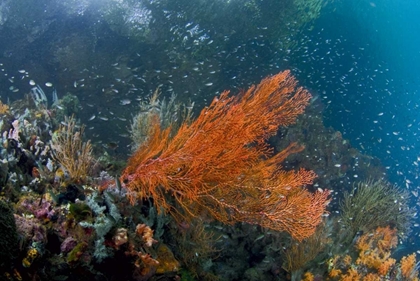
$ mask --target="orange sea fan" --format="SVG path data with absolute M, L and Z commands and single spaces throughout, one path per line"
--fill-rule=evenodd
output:
M 130 159 L 120 179 L 130 191 L 129 195 L 132 203 L 151 197 L 156 208 L 171 213 L 177 220 L 187 220 L 199 216 L 208 216 L 225 223 L 247 222 L 280 231 L 288 231 L 296 240 L 301 240 L 313 234 L 327 206 L 329 191 L 311 193 L 302 186 L 312 183 L 315 176 L 314 172 L 305 170 L 293 171 L 282 171 L 280 165 L 288 155 L 301 151 L 303 147 L 295 143 L 290 144 L 284 151 L 274 155 L 272 150 L 266 142 L 267 138 L 275 134 L 280 126 L 292 125 L 298 115 L 303 112 L 311 97 L 305 89 L 296 87 L 297 82 L 288 70 L 266 79 L 237 96 L 230 96 L 226 90 L 203 110 L 195 121 L 182 124 L 174 137 L 170 136 L 171 127 L 162 131 L 159 120 L 152 124 L 151 134 L 145 144 L 140 147 Z

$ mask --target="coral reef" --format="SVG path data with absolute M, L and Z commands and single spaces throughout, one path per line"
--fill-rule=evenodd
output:
M 134 138 L 138 148 L 144 148 L 151 143 L 163 149 L 150 160 L 152 164 L 171 171 L 165 175 L 169 188 L 165 194 L 165 185 L 159 186 L 162 197 L 173 209 L 168 212 L 178 212 L 184 216 L 168 216 L 158 197 L 145 194 L 133 203 L 129 201 L 152 186 L 139 186 L 135 193 L 117 176 L 111 176 L 107 171 L 118 174 L 118 168 L 108 169 L 114 158 L 108 155 L 97 156 L 97 144 L 84 139 L 83 127 L 75 117 L 64 117 L 66 112 L 76 111 L 77 102 L 57 100 L 50 107 L 41 88 L 37 87 L 21 101 L 10 104 L 7 113 L 0 115 L 1 133 L 0 161 L 1 257 L 1 279 L 10 281 L 21 280 L 265 280 L 341 280 L 361 278 L 368 280 L 418 280 L 418 268 L 415 255 L 408 255 L 399 261 L 392 254 L 396 249 L 398 235 L 404 238 L 411 213 L 407 206 L 408 195 L 381 179 L 384 171 L 376 160 L 355 150 L 339 133 L 323 127 L 316 102 L 307 105 L 311 116 L 302 115 L 292 124 L 307 104 L 309 96 L 300 88 L 294 96 L 295 81 L 283 72 L 287 94 L 258 96 L 259 92 L 269 93 L 278 81 L 267 80 L 235 98 L 224 93 L 199 115 L 195 122 L 191 117 L 191 107 L 179 104 L 174 98 L 158 100 L 157 92 L 148 103 L 142 103 L 133 123 L 132 132 L 147 125 L 145 138 Z M 296 227 L 287 229 L 292 235 L 272 229 L 262 222 L 270 213 L 255 213 L 259 204 L 276 205 L 282 211 L 287 205 L 292 213 L 301 210 L 302 198 L 307 206 L 302 215 L 310 208 L 316 193 L 321 195 L 309 231 L 296 233 Z M 253 122 L 245 122 L 248 117 L 254 121 L 265 116 L 268 121 L 261 125 L 263 133 L 256 141 L 251 137 L 231 155 L 227 150 L 233 148 L 220 137 L 226 133 L 221 117 L 227 118 L 230 141 L 235 144 L 234 136 L 240 135 L 234 126 L 239 126 L 243 135 L 259 129 Z M 330 213 L 324 213 L 327 193 L 321 190 L 313 194 L 319 187 L 334 189 L 333 199 L 351 188 L 354 181 L 370 177 L 374 179 L 356 184 L 358 191 L 345 193 L 341 210 L 338 203 L 329 205 Z M 345 221 L 372 221 L 358 214 L 371 215 L 378 212 L 389 218 L 353 228 Z M 201 156 L 211 153 L 215 141 L 221 140 L 223 147 L 211 154 L 229 160 L 217 170 L 212 165 L 218 161 Z M 280 129 L 280 135 L 267 139 L 278 130 L 266 115 L 274 114 L 286 128 Z M 192 161 L 188 153 L 180 153 L 170 147 L 202 149 L 202 153 L 193 154 L 197 162 Z M 373 194 L 361 196 L 381 203 L 369 208 L 369 204 L 359 198 L 366 186 L 372 187 Z M 175 159 L 187 159 L 180 165 L 168 164 L 165 149 L 175 153 Z M 215 130 L 221 133 L 213 139 L 200 135 L 201 130 Z M 196 182 L 189 176 L 205 169 L 212 171 Z M 273 113 L 272 97 L 283 100 L 278 113 Z M 153 141 L 159 135 L 167 135 L 165 146 Z M 291 224 L 296 223 L 287 213 L 279 219 Z M 308 168 L 312 168 L 321 175 L 316 180 Z M 181 193 L 196 190 L 191 199 Z M 219 186 L 220 180 L 228 177 L 233 179 Z M 303 144 L 313 157 L 303 154 Z M 256 154 L 235 154 L 248 150 Z M 206 195 L 199 193 L 201 187 L 205 188 Z M 282 186 L 280 194 L 275 192 L 278 186 Z M 264 106 L 255 112 L 257 104 Z M 385 210 L 386 203 L 393 211 Z M 173 200 L 174 193 L 180 201 Z M 362 214 L 367 207 L 369 214 Z M 141 153 L 153 153 L 152 149 Z M 229 192 L 232 183 L 235 190 Z M 185 136 L 189 143 L 182 142 Z M 267 142 L 275 146 L 274 151 Z
M 154 245 L 153 232 L 148 226 L 145 230 L 148 241 L 136 238 L 136 225 L 144 221 L 150 221 L 158 227 L 161 236 L 164 223 L 159 222 L 161 217 L 143 216 L 140 209 L 128 208 L 126 193 L 116 186 L 122 187 L 117 180 L 103 172 L 98 176 L 92 168 L 94 161 L 92 143 L 83 141 L 83 127 L 79 125 L 74 117 L 61 117 L 57 110 L 65 111 L 66 102 L 58 99 L 49 110 L 45 95 L 40 87 L 36 87 L 23 101 L 11 104 L 9 113 L 1 116 L 2 144 L 0 155 L 2 161 L 1 188 L 3 199 L 1 200 L 2 216 L 2 247 L 2 277 L 7 280 L 32 279 L 49 280 L 71 275 L 74 272 L 83 272 L 83 276 L 93 276 L 101 271 L 108 272 L 106 265 L 114 255 L 122 257 L 122 263 L 128 265 L 125 274 L 110 272 L 131 278 L 137 274 L 140 280 L 147 280 L 141 275 L 134 264 L 139 260 L 148 264 L 159 249 Z M 167 259 L 158 274 L 164 275 L 167 271 L 176 272 L 180 266 Z M 140 249 L 139 254 L 134 256 L 124 254 L 131 248 Z M 132 218 L 131 222 L 122 220 L 121 213 Z M 98 188 L 104 185 L 108 186 L 106 191 L 99 193 Z M 168 248 L 162 256 L 170 256 Z M 10 201 L 12 208 L 8 207 L 5 200 Z M 42 272 L 35 269 L 45 267 Z M 144 249 L 150 248 L 150 253 Z

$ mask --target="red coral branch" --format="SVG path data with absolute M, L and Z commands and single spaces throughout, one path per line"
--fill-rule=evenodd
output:
M 273 156 L 273 149 L 266 143 L 267 138 L 275 134 L 280 126 L 286 126 L 295 122 L 297 116 L 303 112 L 311 97 L 305 89 L 296 87 L 297 82 L 288 71 L 266 78 L 259 84 L 236 96 L 230 96 L 227 90 L 213 100 L 209 107 L 203 109 L 197 119 L 190 124 L 184 123 L 173 138 L 169 137 L 170 128 L 162 131 L 157 119 L 151 130 L 152 134 L 146 144 L 140 147 L 131 158 L 121 178 L 130 191 L 130 198 L 133 203 L 138 199 L 151 198 L 158 209 L 162 208 L 177 218 L 187 219 L 193 217 L 207 215 L 225 223 L 245 222 L 257 224 L 273 229 L 288 232 L 295 238 L 300 240 L 311 235 L 320 222 L 327 203 L 328 191 L 311 194 L 301 186 L 312 183 L 315 176 L 314 172 L 303 170 L 286 172 L 280 169 L 280 164 L 289 154 L 301 151 L 304 148 L 294 143 L 285 150 Z

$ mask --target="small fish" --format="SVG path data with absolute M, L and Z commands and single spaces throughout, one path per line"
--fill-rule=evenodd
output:
M 254 242 L 260 240 L 266 236 L 263 234 L 259 235 L 254 241 Z
M 112 150 L 116 150 L 118 147 L 118 143 L 116 142 L 109 142 L 103 146 L 105 146 L 105 147 Z
M 121 106 L 122 105 L 126 105 L 131 104 L 131 100 L 127 99 L 124 99 L 120 101 Z
M 23 70 L 18 70 L 19 73 L 24 74 L 26 71 L 22 69 Z
M 46 86 L 48 87 L 52 87 L 54 85 L 50 82 L 46 82 L 45 85 Z
M 93 115 L 89 118 L 89 121 L 91 121 L 95 119 L 96 117 L 97 116 Z
M 36 84 L 34 80 L 30 80 L 29 83 L 31 86 L 35 86 Z

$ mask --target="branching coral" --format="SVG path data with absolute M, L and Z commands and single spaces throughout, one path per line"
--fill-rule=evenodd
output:
M 323 250 L 328 241 L 325 230 L 324 225 L 320 225 L 315 233 L 301 242 L 296 241 L 292 241 L 291 245 L 284 250 L 285 261 L 283 265 L 284 269 L 291 274 L 291 280 L 297 280 L 301 278 L 301 274 L 303 269 L 306 264 L 315 259 L 318 254 Z
M 395 264 L 395 260 L 390 258 L 391 253 L 391 249 L 396 247 L 398 241 L 396 233 L 397 233 L 396 229 L 391 229 L 388 227 L 381 228 L 380 226 L 373 234 L 366 234 L 360 237 L 356 245 L 356 246 L 359 251 L 359 256 L 357 260 L 356 259 L 356 264 L 365 266 L 378 272 L 384 277 L 391 265 Z
M 194 278 L 202 280 L 209 280 L 212 275 L 210 271 L 206 270 L 205 265 L 211 263 L 211 261 L 219 256 L 219 250 L 214 246 L 220 237 L 214 232 L 205 227 L 204 223 L 200 220 L 195 220 L 194 223 L 187 224 L 183 224 L 178 227 L 171 229 L 172 233 L 172 237 L 174 237 L 177 249 L 177 256 L 179 257 L 183 264 L 189 271 Z
M 409 221 L 411 217 L 411 211 L 408 204 L 409 196 L 408 192 L 400 189 L 396 186 L 389 183 L 383 180 L 371 181 L 361 182 L 355 186 L 351 193 L 345 193 L 343 201 L 340 202 L 342 213 L 342 221 L 344 225 L 348 230 L 348 236 L 350 241 L 358 231 L 371 231 L 380 226 L 385 226 L 391 224 L 395 226 L 401 234 L 406 234 L 409 229 Z
M 186 105 L 182 105 L 176 101 L 176 96 L 172 95 L 168 100 L 165 99 L 159 100 L 159 89 L 157 89 L 147 102 L 141 102 L 139 112 L 133 119 L 131 126 L 131 137 L 133 141 L 133 150 L 136 150 L 140 146 L 144 144 L 153 133 L 154 125 L 156 122 L 160 122 L 160 128 L 165 129 L 171 127 L 172 134 L 176 132 L 182 122 L 190 123 L 192 116 L 193 103 Z
M 315 176 L 314 172 L 305 170 L 293 171 L 283 171 L 278 166 L 292 153 L 299 152 L 304 148 L 295 143 L 290 144 L 286 149 L 275 155 L 265 140 L 276 133 L 279 126 L 286 126 L 295 122 L 297 116 L 303 112 L 311 97 L 305 89 L 296 87 L 297 81 L 286 71 L 265 79 L 260 84 L 237 96 L 232 96 L 226 91 L 214 99 L 210 106 L 202 111 L 196 120 L 190 123 L 184 122 L 171 138 L 171 127 L 162 130 L 161 123 L 157 117 L 152 118 L 152 128 L 147 131 L 150 135 L 129 160 L 128 164 L 122 175 L 121 180 L 130 191 L 129 195 L 132 203 L 152 197 L 157 210 L 163 209 L 179 220 L 189 220 L 198 216 L 208 216 L 225 223 L 245 222 L 280 231 L 286 231 L 299 241 L 314 233 L 328 202 L 329 191 L 311 193 L 303 187 L 311 183 Z
M 418 280 L 418 272 L 416 266 L 415 253 L 403 258 L 398 266 L 396 260 L 390 257 L 393 249 L 397 246 L 398 242 L 397 231 L 388 227 L 378 227 L 374 232 L 365 234 L 359 237 L 355 247 L 358 252 L 358 258 L 354 261 L 348 256 L 337 256 L 331 261 L 328 269 L 331 280 L 365 280 L 369 281 L 392 280 Z
M 65 125 L 60 125 L 59 129 L 53 136 L 51 142 L 51 146 L 55 160 L 67 171 L 72 181 L 78 182 L 81 181 L 85 181 L 90 174 L 92 166 L 95 161 L 92 152 L 92 146 L 90 142 L 91 141 L 83 142 L 82 138 L 84 130 L 83 126 L 78 130 L 74 117 L 66 119 Z

